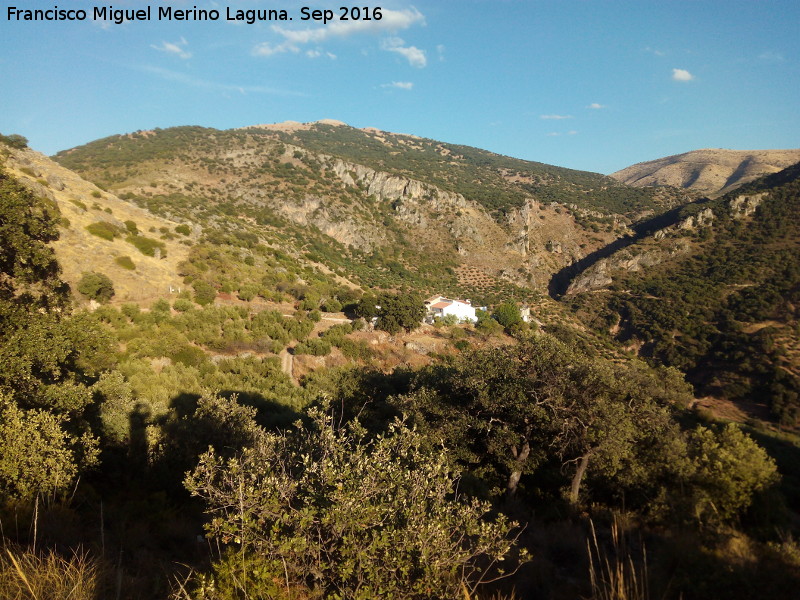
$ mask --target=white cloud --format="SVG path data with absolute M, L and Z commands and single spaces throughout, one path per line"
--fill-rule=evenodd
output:
M 382 42 L 381 49 L 399 54 L 408 60 L 410 65 L 421 69 L 427 65 L 427 60 L 425 51 L 413 46 L 406 47 L 403 39 L 396 37 L 391 37 Z
M 183 36 L 180 41 L 173 43 L 164 41 L 160 46 L 151 45 L 152 48 L 161 52 L 164 52 L 176 55 L 182 59 L 188 59 L 193 55 L 184 48 L 189 45 Z
M 644 50 L 657 56 L 662 57 L 666 55 L 666 53 L 660 50 L 649 47 L 646 47 Z
M 306 56 L 310 58 L 317 58 L 325 56 L 331 60 L 336 59 L 336 55 L 329 52 L 324 52 L 318 49 L 308 50 L 305 53 Z
M 598 103 L 592 103 L 586 107 L 589 109 L 593 109 L 596 110 L 608 108 L 606 106 Z
M 174 82 L 201 89 L 218 92 L 238 92 L 242 94 L 254 93 L 259 94 L 265 94 L 289 97 L 307 97 L 304 93 L 258 85 L 242 85 L 226 84 L 194 77 L 187 74 L 148 65 L 131 67 L 140 71 L 151 74 L 168 81 Z
M 695 78 L 688 70 L 673 68 L 672 71 L 672 79 L 676 81 L 686 82 L 691 81 Z
M 273 45 L 269 43 L 265 42 L 254 46 L 252 53 L 255 56 L 262 56 L 267 57 L 292 51 L 295 53 L 299 52 L 299 48 L 290 44 L 285 43 L 277 45 Z
M 773 51 L 766 51 L 758 56 L 759 59 L 769 62 L 777 63 L 786 61 L 784 57 L 781 53 Z
M 558 120 L 569 119 L 574 118 L 570 115 L 549 114 L 547 115 L 541 115 L 540 118 L 546 120 Z
M 393 88 L 405 90 L 412 90 L 414 85 L 413 82 L 401 82 L 393 81 L 393 82 L 381 85 L 382 88 Z
M 579 133 L 575 130 L 571 130 L 567 132 L 567 135 L 576 135 Z
M 272 30 L 283 38 L 282 42 L 275 44 L 265 42 L 255 46 L 252 53 L 257 56 L 269 56 L 289 52 L 299 52 L 302 45 L 313 43 L 320 44 L 327 40 L 334 38 L 344 38 L 355 34 L 368 33 L 376 34 L 383 33 L 391 33 L 408 28 L 415 24 L 424 24 L 426 18 L 415 8 L 400 10 L 383 9 L 381 20 L 353 20 L 345 21 L 337 20 L 326 26 L 318 28 L 310 28 L 297 30 L 287 29 L 276 25 L 272 26 Z M 412 47 L 404 50 L 422 52 Z M 416 54 L 414 60 L 420 61 Z
M 557 132 L 551 132 L 546 134 L 547 136 L 552 137 L 560 136 L 561 134 Z
M 436 46 L 436 50 L 438 55 L 439 61 L 445 61 L 445 46 L 440 44 Z

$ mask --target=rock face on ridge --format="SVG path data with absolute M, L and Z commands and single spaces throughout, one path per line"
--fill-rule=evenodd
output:
M 573 279 L 566 291 L 567 295 L 599 290 L 607 287 L 614 282 L 614 277 L 623 273 L 640 272 L 668 260 L 691 252 L 692 245 L 689 239 L 683 236 L 686 232 L 707 227 L 713 227 L 717 215 L 709 206 L 694 214 L 684 217 L 673 224 L 655 231 L 652 235 L 601 260 L 586 269 Z M 732 197 L 724 202 L 716 211 L 725 211 L 732 219 L 743 219 L 754 214 L 764 197 L 764 193 L 742 194 Z
M 703 149 L 635 164 L 610 175 L 621 182 L 637 187 L 658 186 L 670 186 L 692 190 L 702 195 L 718 196 L 765 175 L 772 174 L 800 161 L 800 149 L 743 151 L 720 149 Z

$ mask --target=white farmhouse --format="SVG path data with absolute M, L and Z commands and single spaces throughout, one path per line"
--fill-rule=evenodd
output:
M 468 301 L 455 300 L 439 296 L 428 299 L 425 303 L 428 312 L 426 321 L 433 322 L 434 318 L 443 318 L 450 315 L 454 316 L 460 321 L 469 321 L 473 323 L 477 321 L 476 310 Z

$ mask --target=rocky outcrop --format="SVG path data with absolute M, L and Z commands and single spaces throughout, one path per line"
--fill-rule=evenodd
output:
M 605 259 L 599 261 L 575 277 L 567 289 L 566 294 L 572 294 L 601 289 L 611 284 L 615 273 L 634 272 L 644 270 L 676 255 L 687 253 L 690 249 L 689 240 L 678 237 L 684 232 L 706 227 L 712 227 L 715 220 L 715 214 L 711 207 L 706 207 L 696 214 L 685 217 L 673 225 L 660 229 L 652 234 L 652 239 L 660 244 L 647 246 L 647 242 L 626 248 Z M 733 219 L 743 219 L 754 214 L 766 195 L 767 194 L 738 195 L 716 209 L 726 211 Z
M 748 196 L 746 195 L 741 195 L 731 199 L 728 205 L 730 214 L 734 218 L 743 218 L 752 215 L 763 200 L 766 194 L 762 193 Z
M 685 239 L 678 238 L 667 247 L 663 246 L 653 246 L 642 249 L 634 247 L 627 248 L 608 258 L 601 260 L 578 276 L 572 281 L 567 290 L 567 295 L 596 290 L 604 288 L 613 283 L 613 278 L 621 273 L 640 272 L 645 272 L 650 268 L 667 260 L 683 254 L 687 254 L 691 248 L 690 242 Z

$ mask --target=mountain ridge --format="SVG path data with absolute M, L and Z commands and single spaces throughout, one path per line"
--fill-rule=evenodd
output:
M 800 149 L 772 150 L 737 150 L 706 148 L 646 161 L 640 162 L 610 174 L 613 178 L 636 187 L 647 187 L 670 186 L 690 190 L 703 195 L 716 196 L 724 194 L 764 175 L 775 173 L 795 163 L 800 161 Z

